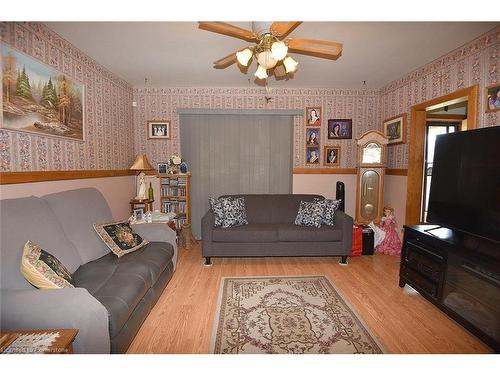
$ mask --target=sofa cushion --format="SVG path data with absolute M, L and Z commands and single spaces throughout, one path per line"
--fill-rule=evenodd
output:
M 48 204 L 59 220 L 66 235 L 76 248 L 84 264 L 85 263 L 99 258 L 110 252 L 108 248 L 99 237 L 94 230 L 93 223 L 105 223 L 113 221 L 111 211 L 103 195 L 96 188 L 84 188 L 79 189 L 50 194 L 42 197 Z
M 294 223 L 299 226 L 312 226 L 320 229 L 324 213 L 325 207 L 323 202 L 313 202 L 301 201 L 297 215 Z
M 323 226 L 319 228 L 308 226 L 299 226 L 292 224 L 282 224 L 278 226 L 278 240 L 284 242 L 325 242 L 342 241 L 342 230 L 338 228 L 330 226 Z
M 21 259 L 24 246 L 27 240 L 31 240 L 42 248 L 48 249 L 53 256 L 57 257 L 72 274 L 82 263 L 82 259 L 72 243 L 66 236 L 58 220 L 48 205 L 46 201 L 38 197 L 32 197 L 0 200 L 0 220 L 1 224 L 0 247 L 0 283 L 2 289 L 33 289 L 33 286 L 28 283 L 20 272 Z
M 149 289 L 154 285 L 165 268 L 171 263 L 174 252 L 172 245 L 162 242 L 151 242 L 142 248 L 134 252 L 118 258 L 112 252 L 103 257 L 83 265 L 74 273 L 73 278 L 75 287 L 85 288 L 100 302 L 105 306 L 109 313 L 110 329 L 110 337 L 113 338 L 122 328 L 137 305 Z
M 334 224 L 335 213 L 341 203 L 341 200 L 324 199 L 324 200 L 319 199 L 315 199 L 315 202 L 319 202 L 324 206 L 324 210 L 322 220 L 322 224 L 333 226 Z
M 236 226 L 247 225 L 248 223 L 246 213 L 244 196 L 237 198 L 221 198 L 222 204 L 223 204 L 224 216 L 222 226 L 223 228 L 227 228 Z
M 215 198 L 209 197 L 209 203 L 211 208 L 214 213 L 215 220 L 214 222 L 214 226 L 217 227 L 221 227 L 224 221 L 224 210 L 223 201 L 221 198 L 217 199 Z
M 69 272 L 59 260 L 48 252 L 42 249 L 37 245 L 28 240 L 24 246 L 21 265 L 21 272 L 28 282 L 37 288 L 44 289 L 73 288 L 73 282 L 71 274 Z
M 274 224 L 248 224 L 248 225 L 229 228 L 213 228 L 213 241 L 216 242 L 278 242 L 278 226 Z
M 104 242 L 116 256 L 121 257 L 139 249 L 149 242 L 143 238 L 132 230 L 128 221 L 122 221 L 120 222 L 101 224 L 94 224 L 94 228 L 97 233 Z

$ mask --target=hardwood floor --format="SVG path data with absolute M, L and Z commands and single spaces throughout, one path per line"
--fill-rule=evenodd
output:
M 201 247 L 198 245 L 190 249 L 180 249 L 176 272 L 129 348 L 127 353 L 208 353 L 213 320 L 221 277 L 242 276 L 269 276 L 326 275 L 337 289 L 358 313 L 388 353 L 488 353 L 492 350 L 408 286 L 403 289 L 398 287 L 399 257 L 379 255 L 349 258 L 349 266 L 343 267 L 338 264 L 339 258 L 213 258 L 213 267 L 202 266 Z

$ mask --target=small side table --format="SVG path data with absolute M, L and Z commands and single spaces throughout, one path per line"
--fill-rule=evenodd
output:
M 0 335 L 0 353 L 2 353 L 11 346 L 13 342 L 21 336 L 33 334 L 37 334 L 58 333 L 59 335 L 43 354 L 73 354 L 73 349 L 72 344 L 78 332 L 78 329 L 44 329 L 40 330 L 23 330 L 7 332 L 2 332 Z M 15 354 L 33 354 L 29 347 L 19 347 Z
M 153 211 L 153 204 L 154 200 L 148 200 L 150 199 L 143 200 L 131 199 L 130 202 L 131 210 L 131 214 L 135 213 L 134 212 L 134 209 L 139 208 L 144 208 L 144 212 L 151 211 Z

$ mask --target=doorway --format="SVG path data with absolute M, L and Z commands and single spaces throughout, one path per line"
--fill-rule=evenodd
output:
M 468 88 L 462 89 L 450 94 L 427 101 L 411 107 L 409 153 L 407 186 L 406 216 L 405 221 L 406 225 L 420 223 L 425 221 L 427 196 L 428 193 L 426 183 L 430 157 L 427 153 L 431 151 L 427 149 L 428 141 L 428 121 L 447 122 L 455 122 L 453 130 L 465 130 L 477 128 L 477 119 L 479 87 L 475 85 Z M 450 108 L 463 107 L 465 114 L 448 113 Z M 440 131 L 445 130 L 443 125 Z M 449 131 L 447 126 L 445 131 Z M 448 111 L 444 110 L 447 106 Z

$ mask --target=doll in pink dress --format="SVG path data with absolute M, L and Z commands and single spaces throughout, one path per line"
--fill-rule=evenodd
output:
M 385 254 L 390 255 L 400 255 L 402 246 L 401 241 L 397 233 L 396 228 L 397 224 L 394 215 L 394 209 L 390 207 L 384 207 L 383 212 L 383 217 L 381 218 L 380 227 L 385 233 L 385 236 L 381 243 L 375 249 L 377 253 Z

